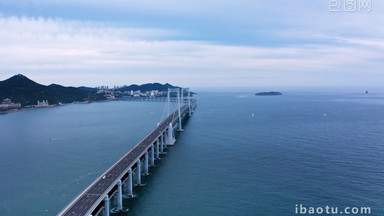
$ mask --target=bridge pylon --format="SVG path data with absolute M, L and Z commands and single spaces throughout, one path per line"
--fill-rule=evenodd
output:
M 170 101 L 171 93 L 176 93 L 177 96 L 176 96 L 178 120 L 178 127 L 177 131 L 183 131 L 182 125 L 181 122 L 181 107 L 183 103 L 184 105 L 183 92 L 184 92 L 183 88 L 168 88 L 167 97 L 167 110 L 168 110 L 167 114 L 169 114 L 166 116 L 169 116 L 171 111 L 170 110 L 170 105 L 171 99 Z
M 190 90 L 191 89 L 187 88 L 188 92 L 188 110 L 189 116 L 192 116 L 192 112 L 191 101 L 191 97 Z
M 181 118 L 181 100 L 182 96 L 181 96 L 183 91 L 182 89 L 178 89 L 177 92 L 178 109 L 178 127 L 177 131 L 179 131 L 179 132 L 183 131 L 182 127 Z

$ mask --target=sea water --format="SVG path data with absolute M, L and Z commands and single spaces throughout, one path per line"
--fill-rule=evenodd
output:
M 168 153 L 156 162 L 156 167 L 150 169 L 150 175 L 143 178 L 144 187 L 134 188 L 136 198 L 123 201 L 129 211 L 118 215 L 191 215 L 269 215 L 273 216 L 296 215 L 297 205 L 319 207 L 332 206 L 342 210 L 346 207 L 370 207 L 373 215 L 384 216 L 384 94 L 374 93 L 302 93 L 288 92 L 280 96 L 254 96 L 254 92 L 214 93 L 200 92 L 196 95 L 198 106 L 193 116 L 187 120 L 184 132 L 178 133 L 176 145 L 167 149 Z M 78 194 L 155 127 L 163 117 L 165 103 L 116 101 L 114 102 L 72 105 L 0 115 L 0 215 L 55 215 Z

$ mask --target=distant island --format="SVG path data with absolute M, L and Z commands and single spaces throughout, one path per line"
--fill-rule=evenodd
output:
M 275 96 L 282 95 L 282 93 L 280 92 L 261 92 L 254 94 L 257 96 Z
M 134 85 L 110 88 L 108 86 L 94 87 L 66 87 L 56 84 L 52 84 L 47 86 L 34 82 L 22 74 L 18 74 L 6 80 L 0 82 L 0 113 L 4 113 L 32 108 L 47 107 L 71 103 L 84 103 L 102 101 L 114 100 L 122 98 L 123 96 L 134 97 L 163 97 L 167 95 L 168 88 L 180 88 L 169 84 L 151 83 L 140 85 Z

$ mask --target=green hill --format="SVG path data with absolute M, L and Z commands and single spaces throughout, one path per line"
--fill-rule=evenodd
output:
M 136 91 L 140 90 L 142 92 L 150 91 L 154 90 L 163 91 L 167 91 L 169 87 L 170 88 L 180 88 L 167 83 L 166 84 L 154 83 L 149 83 L 147 84 L 137 85 L 135 84 L 128 86 L 123 87 L 116 90 L 118 90 L 123 92 L 126 91 Z
M 19 103 L 23 106 L 33 105 L 37 104 L 37 101 L 48 100 L 49 104 L 68 103 L 79 101 L 92 100 L 96 100 L 105 99 L 102 97 L 101 99 L 96 93 L 73 87 L 65 87 L 55 84 L 50 85 L 46 86 L 39 84 L 20 74 L 12 77 L 6 80 L 0 82 L 0 103 L 3 99 L 8 98 L 14 102 Z
M 0 82 L 0 104 L 3 99 L 7 98 L 11 99 L 13 103 L 20 103 L 23 107 L 31 105 L 36 105 L 37 101 L 48 100 L 49 104 L 70 103 L 80 101 L 98 101 L 108 99 L 102 94 L 97 94 L 98 89 L 83 86 L 78 88 L 74 87 L 66 87 L 56 84 L 52 84 L 48 86 L 42 85 L 31 80 L 23 75 L 19 74 Z M 145 92 L 155 90 L 162 92 L 166 92 L 168 88 L 179 88 L 167 83 L 166 84 L 154 83 L 149 83 L 147 84 L 126 86 L 115 90 L 123 92 L 126 91 L 138 91 Z M 119 97 L 119 94 L 114 96 Z

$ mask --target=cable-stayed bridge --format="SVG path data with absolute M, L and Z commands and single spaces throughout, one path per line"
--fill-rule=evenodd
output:
M 109 216 L 110 212 L 125 211 L 122 201 L 123 197 L 133 197 L 134 182 L 136 186 L 142 186 L 141 175 L 148 175 L 149 171 L 149 166 L 154 166 L 156 160 L 160 158 L 160 155 L 168 145 L 172 145 L 175 143 L 174 130 L 183 131 L 182 126 L 182 120 L 187 117 L 191 116 L 196 106 L 196 100 L 191 99 L 188 88 L 188 94 L 187 99 L 183 98 L 183 89 L 168 89 L 168 94 L 166 107 L 167 113 L 167 117 L 151 132 L 127 153 L 106 171 L 62 210 L 58 215 L 61 216 L 94 216 L 98 215 Z M 171 104 L 172 100 L 170 95 L 173 91 L 177 93 L 176 103 L 177 101 L 177 107 L 175 111 L 171 111 Z M 111 209 L 111 198 L 117 196 L 117 206 Z

